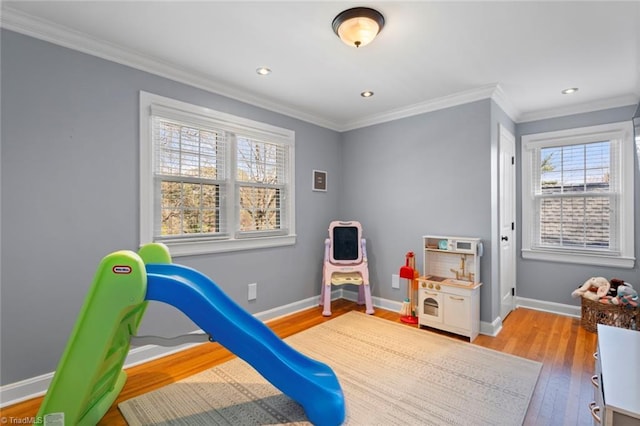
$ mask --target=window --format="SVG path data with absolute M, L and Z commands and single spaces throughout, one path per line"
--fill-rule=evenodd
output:
M 140 238 L 142 243 L 153 241 L 167 243 L 173 256 L 269 247 L 295 244 L 293 163 L 294 165 L 294 132 L 201 107 L 147 93 L 140 92 L 141 198 Z
M 522 215 L 523 219 L 522 252 L 524 258 L 619 267 L 633 267 L 634 262 L 633 167 L 633 128 L 630 122 L 611 124 L 522 136 Z

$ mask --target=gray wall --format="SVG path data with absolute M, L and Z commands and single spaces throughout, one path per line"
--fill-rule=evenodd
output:
M 592 276 L 602 276 L 609 279 L 616 277 L 629 282 L 640 291 L 640 268 L 638 258 L 640 251 L 640 216 L 638 215 L 640 199 L 640 174 L 638 165 L 639 146 L 634 150 L 637 154 L 634 159 L 635 195 L 634 207 L 635 215 L 635 253 L 636 261 L 633 269 L 628 269 L 560 263 L 531 260 L 525 260 L 519 255 L 517 263 L 517 294 L 522 297 L 565 304 L 580 305 L 580 300 L 571 298 L 570 293 Z M 635 110 L 635 104 L 630 106 L 582 114 L 518 124 L 516 146 L 519 157 L 521 152 L 521 136 L 531 134 L 631 120 Z M 521 199 L 520 185 L 521 179 L 521 170 L 518 166 L 518 199 Z M 517 209 L 518 221 L 522 216 L 522 207 L 520 202 Z M 521 241 L 521 234 L 517 240 Z M 521 250 L 521 243 L 517 249 Z
M 219 284 L 232 298 L 253 313 L 299 301 L 319 294 L 324 240 L 330 220 L 359 220 L 363 225 L 368 247 L 373 295 L 400 302 L 406 295 L 405 281 L 399 290 L 391 288 L 391 274 L 397 274 L 407 251 L 417 252 L 418 267 L 422 270 L 421 235 L 430 234 L 477 236 L 485 242 L 485 254 L 481 263 L 481 320 L 493 321 L 499 312 L 498 263 L 494 243 L 497 232 L 497 127 L 499 122 L 516 134 L 518 151 L 520 135 L 630 119 L 634 107 L 515 125 L 492 100 L 484 100 L 343 133 L 339 133 L 121 65 L 3 30 L 1 36 L 1 217 L 1 357 L 0 385 L 54 371 L 100 259 L 113 250 L 138 248 L 138 92 L 142 90 L 294 130 L 296 134 L 296 193 L 297 245 L 290 247 L 180 258 L 175 261 L 199 269 Z M 518 260 L 518 296 L 560 303 L 579 304 L 568 295 L 589 276 L 616 276 L 638 284 L 639 269 L 621 270 Z M 171 335 L 193 330 L 195 325 L 168 305 L 151 304 L 140 333 Z M 325 193 L 311 191 L 311 170 L 327 170 L 329 190 Z M 247 303 L 247 283 L 258 282 L 258 300 Z M 636 257 L 640 243 L 640 225 L 636 217 Z M 636 184 L 636 210 L 640 188 Z
M 404 264 L 406 251 L 414 251 L 417 256 L 417 267 L 423 272 L 422 235 L 443 235 L 479 237 L 489 244 L 491 237 L 491 100 L 482 100 L 467 104 L 351 131 L 345 133 L 342 147 L 344 183 L 339 209 L 340 219 L 361 221 L 367 241 L 373 295 L 399 301 L 406 297 L 406 280 L 401 280 L 400 290 L 391 288 L 391 277 Z M 492 255 L 490 250 L 486 250 L 481 262 L 481 319 L 487 321 L 491 318 L 492 283 L 490 269 Z
M 138 141 L 139 127 L 138 92 L 142 90 L 294 130 L 296 134 L 297 245 L 289 247 L 204 256 L 176 258 L 176 262 L 197 268 L 217 282 L 231 297 L 251 312 L 258 312 L 319 295 L 324 240 L 329 222 L 336 217 L 341 187 L 340 134 L 329 130 L 127 67 L 11 32 L 1 31 L 2 144 L 1 151 L 2 192 L 1 351 L 1 385 L 54 371 L 100 259 L 112 251 L 123 249 L 137 250 L 139 230 L 138 193 Z M 168 336 L 194 330 L 195 326 L 170 306 L 153 303 L 145 316 L 141 332 Z M 327 193 L 311 192 L 312 169 L 328 170 L 330 187 Z M 258 299 L 247 303 L 247 284 L 258 281 Z

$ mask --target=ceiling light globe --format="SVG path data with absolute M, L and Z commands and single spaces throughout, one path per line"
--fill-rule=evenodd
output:
M 332 26 L 334 31 L 345 44 L 357 47 L 364 46 L 370 43 L 384 27 L 384 18 L 381 13 L 373 9 L 364 7 L 359 7 L 346 10 L 337 15 L 333 21 Z
M 359 17 L 350 19 L 341 24 L 338 30 L 338 34 L 341 40 L 348 45 L 359 47 L 369 44 L 376 36 L 379 32 L 380 28 L 376 21 L 365 17 Z

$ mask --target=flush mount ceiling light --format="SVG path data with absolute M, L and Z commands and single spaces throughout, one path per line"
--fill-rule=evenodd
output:
M 570 94 L 574 93 L 578 91 L 578 88 L 569 88 L 562 90 L 561 94 Z
M 383 28 L 385 22 L 382 14 L 376 10 L 364 7 L 357 7 L 343 11 L 334 18 L 332 25 L 334 31 L 343 42 L 351 46 L 359 47 L 369 44 Z
M 373 97 L 374 93 L 373 91 L 365 91 L 360 94 L 360 95 L 365 98 Z

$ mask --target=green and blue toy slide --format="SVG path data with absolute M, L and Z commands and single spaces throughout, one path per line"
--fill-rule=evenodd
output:
M 142 247 L 137 254 L 131 251 L 119 251 L 106 256 L 99 265 L 92 284 L 48 390 L 36 418 L 43 425 L 95 425 L 109 409 L 124 386 L 127 377 L 123 367 L 132 339 L 136 334 L 149 301 L 160 301 L 178 308 L 216 341 L 247 362 L 276 387 L 303 407 L 308 418 L 313 424 L 330 426 L 343 424 L 345 417 L 344 396 L 337 377 L 330 367 L 298 352 L 281 340 L 273 331 L 234 302 L 210 279 L 196 270 L 172 263 L 168 249 L 164 245 L 153 243 Z

